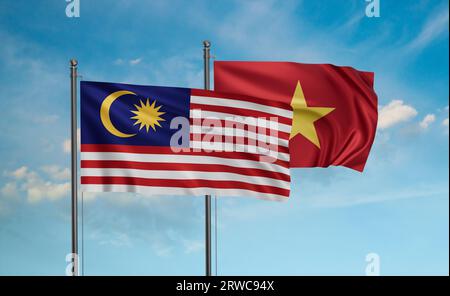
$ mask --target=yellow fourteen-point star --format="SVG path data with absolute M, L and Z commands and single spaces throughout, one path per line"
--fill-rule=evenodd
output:
M 148 98 L 145 104 L 140 100 L 140 106 L 134 105 L 137 111 L 130 111 L 136 115 L 130 119 L 136 119 L 134 125 L 140 124 L 139 131 L 144 127 L 148 133 L 150 126 L 156 132 L 156 126 L 161 127 L 160 121 L 165 121 L 165 119 L 161 118 L 161 115 L 165 114 L 165 112 L 161 112 L 159 111 L 162 106 L 156 106 L 156 99 L 150 106 Z
M 293 110 L 293 118 L 290 139 L 299 134 L 303 135 L 306 138 L 316 146 L 320 149 L 320 144 L 316 129 L 315 130 L 314 122 L 325 116 L 334 110 L 336 108 L 320 107 L 308 107 L 305 98 L 300 82 L 298 81 L 291 103 Z

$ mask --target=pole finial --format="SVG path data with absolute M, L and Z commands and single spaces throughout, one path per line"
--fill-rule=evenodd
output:
M 70 62 L 70 66 L 72 67 L 76 67 L 78 65 L 78 61 L 75 59 L 71 59 Z
M 210 48 L 211 44 L 210 41 L 206 40 L 203 41 L 203 46 L 206 48 Z

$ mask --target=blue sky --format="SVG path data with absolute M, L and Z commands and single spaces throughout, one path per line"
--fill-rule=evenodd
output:
M 368 19 L 364 13 L 366 4 L 365 0 L 343 1 L 199 1 L 81 0 L 81 18 L 66 18 L 64 0 L 31 1 L 5 0 L 0 2 L 0 84 L 2 88 L 0 105 L 0 274 L 65 274 L 65 256 L 70 250 L 69 156 L 67 152 L 70 118 L 68 60 L 73 57 L 78 58 L 80 75 L 87 80 L 189 87 L 202 87 L 202 39 L 212 40 L 212 54 L 219 60 L 275 60 L 344 65 L 375 72 L 375 87 L 379 97 L 380 120 L 376 138 L 365 172 L 361 174 L 344 168 L 294 169 L 291 198 L 286 204 L 246 198 L 218 198 L 218 275 L 364 275 L 366 253 L 375 252 L 380 256 L 381 275 L 449 274 L 449 149 L 448 104 L 449 94 L 448 1 L 427 0 L 409 1 L 381 0 L 381 17 Z M 203 197 L 147 197 L 128 194 L 84 195 L 84 273 L 91 275 L 103 274 L 200 275 L 204 273 L 204 250 Z

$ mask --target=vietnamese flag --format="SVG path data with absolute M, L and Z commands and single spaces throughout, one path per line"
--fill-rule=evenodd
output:
M 293 108 L 293 122 L 289 145 L 290 151 L 290 167 L 326 167 L 331 165 L 348 167 L 362 172 L 366 162 L 375 136 L 377 121 L 377 96 L 373 88 L 374 73 L 358 71 L 350 67 L 341 67 L 328 64 L 306 64 L 287 62 L 250 62 L 216 61 L 214 65 L 214 81 L 215 91 L 239 94 L 275 100 L 283 102 L 289 102 Z

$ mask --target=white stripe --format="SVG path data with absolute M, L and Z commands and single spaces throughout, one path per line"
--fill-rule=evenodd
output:
M 292 111 L 276 107 L 269 106 L 242 100 L 238 100 L 222 98 L 214 97 L 191 96 L 191 103 L 201 104 L 206 105 L 213 105 L 223 107 L 228 107 L 239 108 L 258 111 L 269 113 L 278 116 L 284 117 L 290 119 L 292 118 Z
M 290 155 L 287 153 L 278 152 L 277 147 L 270 147 L 268 150 L 266 147 L 253 145 L 243 144 L 245 145 L 232 143 L 223 142 L 219 142 L 211 141 L 213 142 L 191 140 L 189 144 L 190 144 L 190 148 L 196 149 L 200 149 L 205 152 L 209 152 L 213 151 L 218 152 L 245 152 L 270 157 L 284 161 L 290 161 Z
M 280 138 L 276 135 L 268 135 L 261 133 L 256 133 L 252 131 L 229 127 L 220 127 L 196 126 L 191 126 L 193 132 L 200 134 L 220 135 L 236 137 L 242 137 L 250 139 L 259 140 L 265 143 L 269 143 L 285 147 L 288 147 L 289 143 L 289 140 Z
M 106 168 L 81 168 L 81 176 L 97 176 L 120 177 L 145 178 L 152 179 L 168 179 L 179 180 L 198 179 L 216 181 L 238 181 L 264 186 L 271 186 L 289 190 L 290 188 L 290 182 L 266 177 L 242 175 L 237 173 L 219 172 L 184 171 L 168 171 L 150 170 L 128 169 Z
M 81 160 L 106 160 L 129 161 L 145 162 L 166 163 L 184 163 L 207 164 L 215 164 L 232 166 L 238 168 L 252 168 L 278 172 L 288 175 L 290 175 L 290 169 L 273 163 L 261 161 L 256 161 L 244 159 L 237 159 L 200 155 L 191 155 L 167 154 L 122 153 L 122 152 L 117 153 L 113 152 L 81 152 Z M 265 158 L 260 159 L 265 161 Z
M 207 111 L 201 110 L 201 113 L 199 117 L 199 112 L 193 112 L 194 110 L 199 111 L 198 109 L 190 109 L 190 118 L 213 119 L 227 120 L 232 122 L 241 123 L 235 118 L 244 118 L 249 116 L 240 116 L 235 114 L 231 114 L 222 112 Z M 262 118 L 258 118 L 261 124 L 269 128 L 273 129 L 287 133 L 291 133 L 291 125 L 287 125 L 279 122 L 275 122 Z
M 82 192 L 130 192 L 157 196 L 172 195 L 183 195 L 202 196 L 206 195 L 223 196 L 237 196 L 235 197 L 250 196 L 269 200 L 282 201 L 286 201 L 288 197 L 281 195 L 255 192 L 250 190 L 236 189 L 225 189 L 203 188 L 188 188 L 166 187 L 153 187 L 147 186 L 106 184 L 102 185 L 92 184 L 82 184 L 80 188 Z

